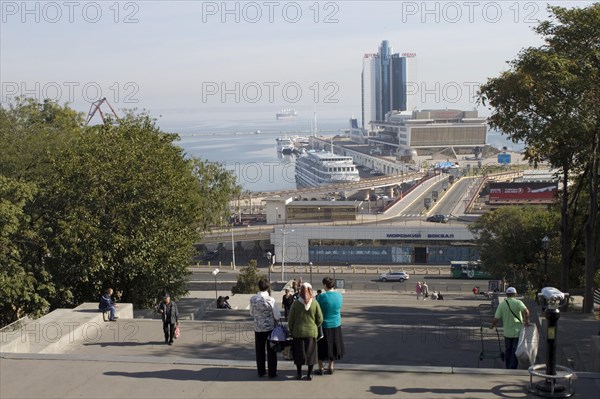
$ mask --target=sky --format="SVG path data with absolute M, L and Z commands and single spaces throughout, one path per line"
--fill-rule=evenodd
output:
M 276 112 L 284 107 L 297 109 L 301 118 L 311 118 L 316 108 L 320 120 L 338 120 L 345 126 L 350 116 L 360 116 L 361 104 L 360 78 L 363 54 L 376 52 L 382 40 L 388 40 L 395 53 L 416 53 L 418 73 L 415 79 L 420 108 L 441 108 L 478 109 L 483 116 L 490 112 L 478 105 L 473 95 L 479 85 L 507 69 L 507 61 L 514 59 L 522 48 L 543 45 L 542 40 L 532 30 L 539 20 L 547 19 L 547 4 L 585 8 L 591 1 L 548 2 L 526 1 L 143 1 L 47 1 L 29 2 L 0 0 L 0 102 L 5 105 L 18 95 L 54 99 L 87 114 L 91 102 L 105 96 L 116 109 L 135 108 L 148 110 L 165 130 L 201 128 L 202 123 L 272 120 Z

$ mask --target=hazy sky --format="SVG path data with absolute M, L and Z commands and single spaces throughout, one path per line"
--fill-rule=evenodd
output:
M 256 118 L 272 119 L 279 108 L 295 108 L 305 115 L 311 114 L 316 100 L 320 119 L 340 118 L 343 124 L 351 114 L 360 115 L 360 77 L 363 53 L 376 52 L 382 40 L 388 39 L 395 52 L 417 53 L 418 83 L 422 108 L 448 107 L 469 109 L 477 105 L 470 94 L 489 77 L 497 76 L 523 47 L 540 45 L 541 41 L 531 30 L 536 21 L 547 17 L 546 4 L 584 7 L 592 2 L 462 1 L 451 2 L 437 1 L 258 1 L 254 2 L 166 1 L 70 1 L 42 2 L 0 1 L 0 74 L 2 103 L 19 94 L 57 99 L 62 103 L 71 101 L 76 109 L 87 112 L 90 102 L 103 95 L 117 108 L 146 108 L 154 115 L 161 115 L 164 128 L 178 120 Z

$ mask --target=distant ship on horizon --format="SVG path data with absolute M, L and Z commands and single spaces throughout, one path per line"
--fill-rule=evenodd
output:
M 297 111 L 295 109 L 287 108 L 288 109 L 283 109 L 276 113 L 276 119 L 278 120 L 291 119 L 296 119 L 297 115 Z

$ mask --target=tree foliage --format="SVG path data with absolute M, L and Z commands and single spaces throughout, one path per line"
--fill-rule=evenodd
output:
M 498 77 L 490 79 L 481 88 L 480 99 L 483 104 L 489 103 L 493 109 L 489 125 L 504 132 L 514 141 L 524 141 L 526 145 L 526 155 L 533 164 L 545 159 L 554 167 L 560 169 L 562 178 L 561 237 L 561 288 L 568 289 L 569 271 L 572 265 L 573 241 L 579 238 L 570 234 L 575 230 L 571 224 L 571 218 L 581 204 L 576 198 L 572 198 L 569 183 L 574 181 L 581 191 L 587 191 L 586 218 L 583 229 L 585 254 L 585 279 L 586 311 L 590 311 L 594 272 L 600 263 L 600 227 L 598 197 L 600 185 L 600 4 L 594 4 L 586 8 L 575 8 L 549 7 L 552 19 L 540 22 L 534 31 L 545 39 L 545 44 L 537 48 L 528 48 L 521 51 L 516 59 L 509 63 L 509 69 Z
M 559 213 L 532 206 L 508 206 L 493 211 L 483 215 L 474 223 L 468 227 L 475 236 L 480 250 L 480 257 L 483 269 L 508 280 L 512 284 L 524 287 L 533 284 L 537 289 L 544 279 L 544 252 L 541 240 L 546 235 L 551 239 L 548 254 L 548 282 L 556 281 L 558 268 L 556 260 L 558 251 L 558 235 L 551 232 L 557 232 L 560 217 Z
M 258 281 L 266 276 L 259 274 L 256 260 L 250 260 L 248 266 L 241 268 L 236 285 L 232 289 L 232 294 L 247 294 L 256 293 L 258 289 Z
M 2 234 L 14 248 L 2 245 L 2 263 L 12 266 L 12 279 L 0 279 L 0 292 L 26 293 L 30 290 L 40 295 L 26 299 L 32 306 L 18 305 L 20 311 L 5 317 L 10 320 L 24 313 L 42 312 L 49 307 L 73 306 L 85 301 L 97 301 L 102 289 L 110 286 L 122 293 L 122 300 L 141 306 L 151 305 L 166 290 L 176 297 L 185 294 L 185 281 L 194 243 L 206 229 L 228 215 L 227 200 L 239 191 L 233 176 L 218 165 L 185 156 L 182 149 L 176 145 L 177 135 L 163 133 L 148 115 L 129 112 L 115 124 L 112 120 L 94 127 L 82 127 L 80 116 L 71 109 L 48 102 L 38 104 L 31 100 L 20 100 L 8 109 L 0 109 L 0 144 L 4 144 L 0 176 L 13 185 L 2 191 Z M 15 304 L 15 295 L 2 295 L 2 310 Z

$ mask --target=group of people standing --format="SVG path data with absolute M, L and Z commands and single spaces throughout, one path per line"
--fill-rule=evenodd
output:
M 345 353 L 341 324 L 341 310 L 343 302 L 343 296 L 335 290 L 335 283 L 332 278 L 327 277 L 322 280 L 325 291 L 315 297 L 311 284 L 299 280 L 292 285 L 293 294 L 287 288 L 282 303 L 292 339 L 292 354 L 297 370 L 296 379 L 312 380 L 313 370 L 315 375 L 334 374 L 334 361 L 342 359 Z M 254 319 L 255 341 L 257 368 L 259 377 L 265 376 L 268 369 L 268 377 L 273 378 L 277 376 L 277 354 L 267 340 L 276 325 L 281 319 L 281 314 L 274 298 L 270 296 L 268 291 L 270 287 L 268 280 L 262 279 L 258 284 L 260 291 L 250 299 L 250 312 Z M 308 366 L 306 375 L 302 377 L 302 369 L 304 365 Z M 268 363 L 265 369 L 265 357 Z M 314 370 L 315 363 L 319 368 Z M 327 362 L 327 369 L 323 368 Z M 322 335 L 318 332 L 322 329 Z
M 415 288 L 416 296 L 417 300 L 419 300 L 421 295 L 423 297 L 423 301 L 430 297 L 429 290 L 429 288 L 426 282 L 421 283 L 420 281 L 417 281 Z M 441 292 L 435 291 L 433 291 L 431 295 L 431 299 L 434 300 L 443 300 L 444 298 Z

